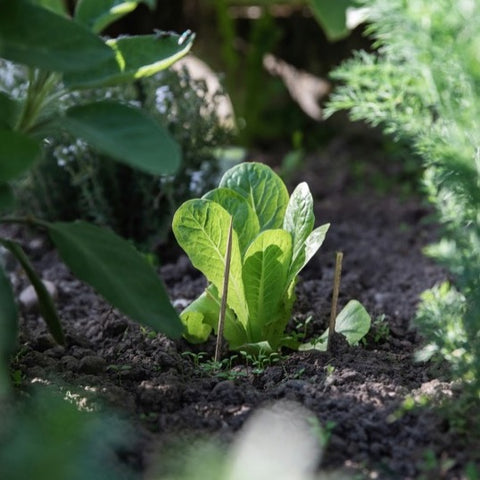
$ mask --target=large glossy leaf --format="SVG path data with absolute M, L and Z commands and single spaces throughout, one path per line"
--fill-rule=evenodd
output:
M 223 290 L 223 286 L 230 215 L 222 206 L 210 200 L 202 199 L 194 199 L 186 202 L 177 210 L 174 216 L 172 225 L 174 234 L 179 244 L 187 254 L 195 268 L 199 269 L 220 293 L 219 298 Z M 238 236 L 234 230 L 232 236 L 232 246 L 227 304 L 236 314 L 241 323 L 246 325 L 248 315 L 241 273 L 242 267 Z
M 108 230 L 83 222 L 65 223 L 46 223 L 50 237 L 57 248 L 63 260 L 77 277 L 92 286 L 114 306 L 134 320 L 173 337 L 178 337 L 182 332 L 182 325 L 169 300 L 163 284 L 150 264 L 135 249 L 130 243 Z
M 18 103 L 7 94 L 0 91 L 0 128 L 2 129 L 6 128 L 9 129 L 13 129 L 15 123 L 18 110 Z
M 263 340 L 263 327 L 270 322 L 275 322 L 275 317 L 282 309 L 282 300 L 285 294 L 285 287 L 292 254 L 292 236 L 283 229 L 265 230 L 258 235 L 246 252 L 243 267 L 243 280 L 250 319 L 247 330 L 250 342 L 258 342 Z
M 71 107 L 67 110 L 65 116 L 59 119 L 59 128 L 64 128 L 72 134 L 83 139 L 100 151 L 130 166 L 148 173 L 156 175 L 172 174 L 176 171 L 180 163 L 181 157 L 179 146 L 166 129 L 153 119 L 138 109 L 107 101 L 103 101 Z
M 0 181 L 8 181 L 20 175 L 33 165 L 34 162 L 39 159 L 41 151 L 39 143 L 26 135 L 16 131 L 0 129 Z
M 121 37 L 107 41 L 107 45 L 112 49 L 115 55 L 115 59 L 107 61 L 91 69 L 64 74 L 64 83 L 71 88 L 86 88 L 109 85 L 133 81 L 140 78 L 150 76 L 166 68 L 188 53 L 193 43 L 194 35 L 187 31 L 184 35 L 170 34 L 165 36 L 149 35 Z
M 76 21 L 84 25 L 91 30 L 97 33 L 101 32 L 105 28 L 110 24 L 115 21 L 134 10 L 139 3 L 144 3 L 153 9 L 157 0 L 142 0 L 136 1 L 114 0 L 79 0 L 77 3 L 74 17 Z
M 102 40 L 80 25 L 72 21 L 43 8 L 36 6 L 25 0 L 0 0 L 0 22 L 1 56 L 10 60 L 50 71 L 69 72 L 94 68 L 110 59 L 114 59 L 114 53 Z
M 217 188 L 205 194 L 203 198 L 211 200 L 222 206 L 233 218 L 233 229 L 237 232 L 241 252 L 244 253 L 248 246 L 257 235 L 260 229 L 257 216 L 246 199 L 242 196 L 229 188 Z
M 0 239 L 0 243 L 11 252 L 20 263 L 35 291 L 38 299 L 39 310 L 47 325 L 50 332 L 56 341 L 60 344 L 64 344 L 65 340 L 59 317 L 51 297 L 42 281 L 34 269 L 25 253 L 20 245 L 10 240 Z
M 8 392 L 9 388 L 9 380 L 7 364 L 7 357 L 14 352 L 17 344 L 18 314 L 11 285 L 4 271 L 0 261 L 0 398 Z
M 244 197 L 257 215 L 261 231 L 269 229 L 281 228 L 289 199 L 288 191 L 280 177 L 271 170 L 268 166 L 258 163 L 243 163 L 230 169 L 225 173 L 220 182 L 220 187 L 230 188 Z
M 13 208 L 15 204 L 15 200 L 12 188 L 11 189 L 10 185 L 4 182 L 0 182 L 0 213 L 3 213 L 5 210 Z

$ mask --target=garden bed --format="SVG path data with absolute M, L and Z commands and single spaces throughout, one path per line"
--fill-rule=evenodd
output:
M 67 337 L 67 347 L 55 346 L 37 312 L 22 310 L 20 350 L 12 365 L 12 371 L 21 371 L 21 389 L 33 381 L 48 381 L 60 385 L 73 385 L 85 405 L 112 408 L 131 423 L 135 430 L 130 448 L 119 453 L 119 464 L 139 472 L 147 468 L 152 453 L 160 458 L 174 439 L 205 434 L 229 441 L 258 406 L 280 399 L 294 400 L 308 408 L 331 434 L 320 468 L 330 470 L 347 469 L 367 474 L 372 478 L 418 478 L 422 472 L 429 478 L 461 478 L 455 473 L 463 470 L 475 448 L 471 444 L 468 450 L 450 429 L 447 421 L 434 410 L 439 399 L 455 395 L 452 385 L 443 381 L 440 371 L 427 364 L 415 362 L 413 356 L 422 343 L 411 323 L 421 292 L 446 278 L 446 273 L 422 255 L 422 248 L 434 239 L 436 228 L 430 218 L 431 212 L 419 196 L 395 191 L 380 194 L 371 183 L 372 174 L 393 175 L 395 166 L 383 160 L 374 142 L 343 137 L 332 141 L 321 155 L 311 156 L 292 183 L 307 180 L 314 195 L 317 223 L 331 222 L 332 226 L 323 247 L 302 273 L 291 328 L 306 329 L 308 339 L 321 333 L 328 324 L 336 250 L 345 253 L 340 298 L 341 306 L 353 298 L 360 300 L 372 316 L 373 326 L 365 341 L 355 347 L 340 345 L 331 353 L 283 351 L 281 358 L 252 363 L 239 356 L 231 362 L 231 368 L 213 372 L 205 361 L 213 355 L 214 341 L 197 346 L 156 336 L 118 314 L 89 288 L 73 277 L 44 239 L 23 238 L 24 245 L 42 276 L 55 284 L 58 292 L 57 304 Z M 181 309 L 206 287 L 202 276 L 192 268 L 187 258 L 173 247 L 160 270 L 175 305 Z M 364 171 L 365 182 L 352 181 L 352 163 L 361 155 L 373 156 L 374 172 Z M 403 406 L 406 398 L 422 399 L 430 398 L 427 407 L 409 410 Z M 27 286 L 27 280 L 15 271 L 11 272 L 18 294 Z M 260 156 L 264 162 L 279 164 L 276 158 Z M 10 228 L 10 233 L 18 236 L 25 234 Z

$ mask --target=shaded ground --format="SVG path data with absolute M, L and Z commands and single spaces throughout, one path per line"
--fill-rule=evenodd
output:
M 307 339 L 325 330 L 329 313 L 335 251 L 341 250 L 345 254 L 340 300 L 341 306 L 353 297 L 363 302 L 373 319 L 383 314 L 386 321 L 376 323 L 364 343 L 354 348 L 340 346 L 336 354 L 308 353 L 288 353 L 276 362 L 246 366 L 244 361 L 233 360 L 233 369 L 216 374 L 198 366 L 200 351 L 213 352 L 213 341 L 199 348 L 153 335 L 119 315 L 89 289 L 71 276 L 45 242 L 24 240 L 42 276 L 55 284 L 59 294 L 57 303 L 68 338 L 67 348 L 55 346 L 35 312 L 22 312 L 21 351 L 12 367 L 24 374 L 24 386 L 34 378 L 75 384 L 91 404 L 100 398 L 123 413 L 136 427 L 138 438 L 131 451 L 122 454 L 122 461 L 139 470 L 144 468 L 152 451 L 162 454 L 162 446 L 169 442 L 173 434 L 213 434 L 229 441 L 255 408 L 265 402 L 278 399 L 296 400 L 311 410 L 323 425 L 330 425 L 331 435 L 321 467 L 327 469 L 349 468 L 373 478 L 418 478 L 425 468 L 429 450 L 440 460 L 447 458 L 454 460 L 445 476 L 432 465 L 424 478 L 461 478 L 459 473 L 476 450 L 471 444 L 468 449 L 451 432 L 447 423 L 429 408 L 398 413 L 406 397 L 453 395 L 450 387 L 428 365 L 415 363 L 412 357 L 421 342 L 410 324 L 420 292 L 445 278 L 444 273 L 421 254 L 421 248 L 434 238 L 434 226 L 426 220 L 430 212 L 414 195 L 404 199 L 396 193 L 380 195 L 371 188 L 372 172 L 366 171 L 364 189 L 352 190 L 351 162 L 360 155 L 371 154 L 372 145 L 364 147 L 343 139 L 332 142 L 320 156 L 310 158 L 301 177 L 292 181 L 308 180 L 316 200 L 317 223 L 332 222 L 324 247 L 302 274 L 292 328 L 312 317 L 307 327 Z M 174 303 L 180 308 L 202 291 L 204 281 L 183 255 L 160 268 Z M 19 293 L 27 284 L 26 279 L 15 270 L 12 274 Z M 384 174 L 393 175 L 386 163 Z

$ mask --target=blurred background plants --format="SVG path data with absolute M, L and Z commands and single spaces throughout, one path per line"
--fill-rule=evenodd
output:
M 445 358 L 451 365 L 454 378 L 463 380 L 467 389 L 477 400 L 480 395 L 480 124 L 480 4 L 476 2 L 409 0 L 362 0 L 361 4 L 368 8 L 368 33 L 373 39 L 377 50 L 373 53 L 359 52 L 335 71 L 334 78 L 341 83 L 330 101 L 329 112 L 348 109 L 353 120 L 365 120 L 410 147 L 411 154 L 423 162 L 425 191 L 436 209 L 442 228 L 440 241 L 426 249 L 426 253 L 444 265 L 450 272 L 452 281 L 435 287 L 424 294 L 416 321 L 428 344 L 418 355 L 420 359 Z
M 182 167 L 175 174 L 160 176 L 151 175 L 118 163 L 81 140 L 60 131 L 48 137 L 43 159 L 16 186 L 21 211 L 49 220 L 65 220 L 82 219 L 110 227 L 119 234 L 150 250 L 166 240 L 174 211 L 181 202 L 214 186 L 223 159 L 222 149 L 229 145 L 233 136 L 232 124 L 218 116 L 218 104 L 224 96 L 223 91 L 209 92 L 206 80 L 192 78 L 188 68 L 184 67 L 160 72 L 155 75 L 127 85 L 75 92 L 62 98 L 61 102 L 66 107 L 73 103 L 111 99 L 141 108 L 165 126 L 179 145 L 182 153 Z M 19 73 L 15 73 L 15 88 L 22 89 L 24 80 Z M 4 72 L 12 71 L 14 67 L 8 65 Z M 0 90 L 2 87 L 2 69 L 0 69 Z

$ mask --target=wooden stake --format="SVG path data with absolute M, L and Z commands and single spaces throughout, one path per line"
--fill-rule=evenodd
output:
M 334 276 L 334 282 L 332 296 L 332 302 L 330 319 L 329 326 L 329 331 L 327 343 L 327 350 L 330 350 L 331 346 L 331 341 L 335 331 L 335 325 L 337 313 L 337 306 L 340 287 L 341 275 L 342 268 L 343 252 L 337 252 L 336 255 L 335 271 Z
M 223 290 L 221 301 L 221 306 L 219 316 L 217 333 L 217 337 L 214 361 L 219 362 L 221 358 L 221 353 L 224 327 L 227 301 L 229 277 L 231 258 L 233 227 L 233 216 L 231 216 L 227 242 L 224 273 Z

